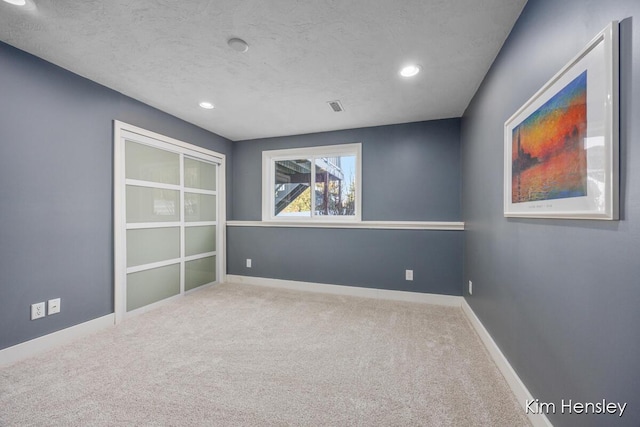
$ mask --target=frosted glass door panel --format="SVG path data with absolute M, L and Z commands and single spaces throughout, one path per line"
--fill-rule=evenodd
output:
M 176 264 L 139 272 L 127 274 L 127 311 L 131 311 L 149 304 L 162 300 L 180 293 L 180 264 Z
M 203 253 L 214 252 L 216 249 L 216 226 L 198 226 L 194 227 L 185 227 L 185 255 L 190 256 Z
M 185 262 L 185 291 L 216 281 L 216 257 L 212 256 L 192 261 Z
M 176 190 L 172 190 L 126 185 L 126 219 L 127 223 L 153 222 L 165 222 L 180 221 L 179 203 L 180 199 L 180 192 Z
M 216 221 L 216 195 L 210 195 L 190 193 L 184 193 L 185 207 L 184 205 L 185 213 L 185 219 L 187 222 L 210 221 Z
M 127 179 L 134 179 L 162 183 L 180 185 L 180 158 L 178 154 L 130 141 L 126 141 L 126 146 L 125 175 Z
M 185 158 L 184 163 L 184 183 L 185 187 L 192 188 L 215 191 L 216 189 L 216 165 L 209 163 L 188 158 Z
M 142 265 L 172 259 L 180 258 L 180 227 L 164 228 L 134 229 L 127 230 L 126 242 L 127 244 L 127 266 L 129 267 Z

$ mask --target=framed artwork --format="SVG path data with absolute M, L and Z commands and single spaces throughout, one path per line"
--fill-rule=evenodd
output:
M 513 115 L 504 124 L 504 216 L 509 217 L 562 218 L 614 220 L 618 219 L 618 48 L 618 23 L 612 22 Z

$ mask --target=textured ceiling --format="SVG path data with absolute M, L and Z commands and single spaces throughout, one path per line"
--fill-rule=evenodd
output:
M 527 0 L 82 0 L 29 0 L 35 7 L 22 9 L 0 1 L 0 40 L 215 133 L 237 140 L 454 117 L 461 117 Z M 412 80 L 398 76 L 399 67 L 409 62 L 418 62 L 424 70 Z M 251 47 L 242 54 L 228 47 L 228 38 L 242 37 Z M 336 114 L 325 102 L 339 99 L 346 110 Z M 197 103 L 208 99 L 216 105 L 215 110 L 202 110 Z

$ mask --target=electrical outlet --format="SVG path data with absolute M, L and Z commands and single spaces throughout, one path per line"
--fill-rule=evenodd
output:
M 252 260 L 250 259 L 246 259 L 246 267 L 248 268 L 252 268 Z
M 45 310 L 45 305 L 44 301 L 39 303 L 33 304 L 31 306 L 31 320 L 33 320 L 44 317 L 46 315 Z
M 469 296 L 470 295 L 472 295 L 473 289 L 473 284 L 471 280 L 469 280 L 468 287 Z
M 409 281 L 413 281 L 413 270 L 405 270 L 405 280 Z
M 60 298 L 58 298 L 54 299 L 48 300 L 48 315 L 50 315 L 55 314 L 60 312 Z

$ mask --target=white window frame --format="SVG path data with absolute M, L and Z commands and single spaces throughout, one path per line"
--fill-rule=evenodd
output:
M 361 143 L 350 143 L 337 145 L 308 147 L 291 149 L 267 150 L 262 152 L 262 222 L 319 223 L 325 222 L 336 223 L 346 223 L 361 222 L 362 206 L 362 148 Z M 274 196 L 275 184 L 275 161 L 290 160 L 307 158 L 330 157 L 340 157 L 342 156 L 356 156 L 355 175 L 355 215 L 350 216 L 342 215 L 325 215 L 319 216 L 314 214 L 315 206 L 315 197 L 311 198 L 312 204 L 310 217 L 275 217 L 275 200 Z M 315 174 L 311 173 L 311 190 L 315 189 Z

